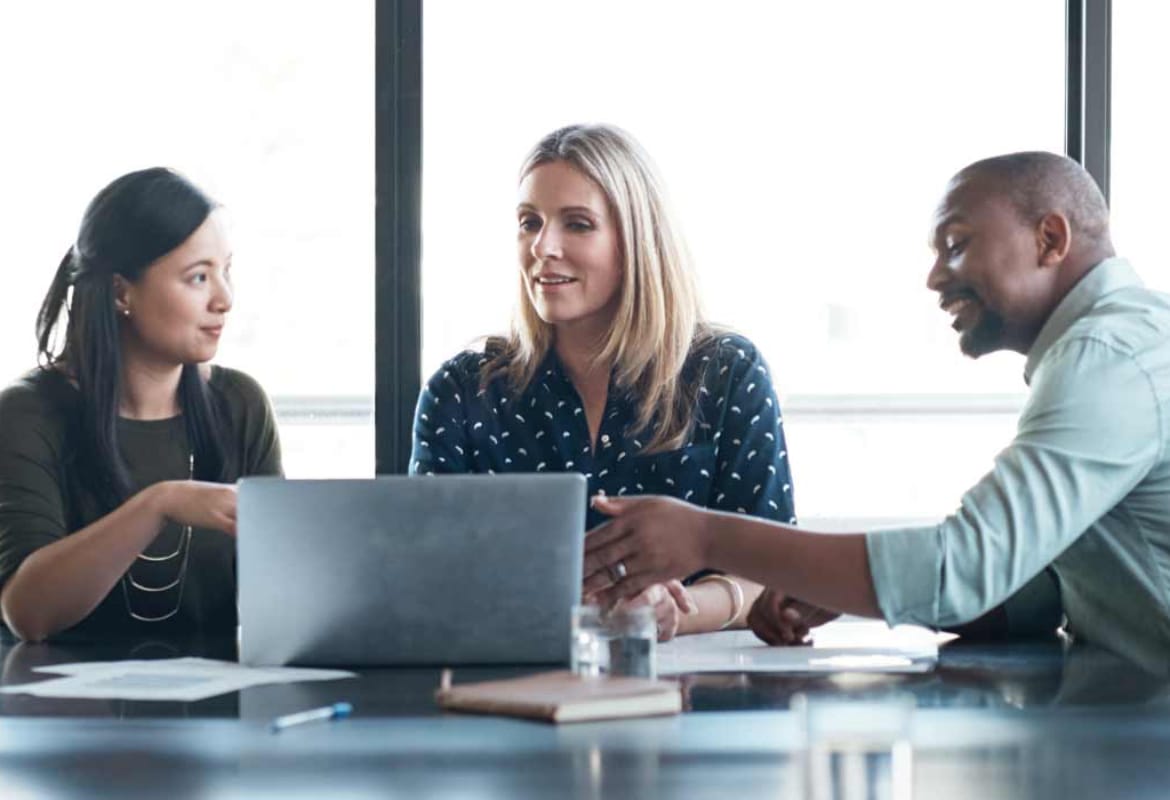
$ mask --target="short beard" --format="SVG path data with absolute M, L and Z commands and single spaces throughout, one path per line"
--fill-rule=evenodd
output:
M 964 355 L 974 359 L 1003 348 L 1005 324 L 1003 317 L 991 310 L 983 308 L 976 326 L 960 336 L 960 348 Z

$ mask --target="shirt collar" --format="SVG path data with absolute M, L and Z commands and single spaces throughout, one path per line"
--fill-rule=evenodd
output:
M 1063 298 L 1046 321 L 1027 355 L 1024 374 L 1025 383 L 1029 383 L 1040 362 L 1051 347 L 1075 322 L 1089 312 L 1094 305 L 1104 296 L 1120 289 L 1143 285 L 1140 278 L 1126 259 L 1114 257 L 1104 260 L 1090 270 Z
M 543 379 L 553 379 L 560 382 L 565 385 L 571 386 L 571 382 L 554 348 L 550 346 L 538 370 L 537 377 Z

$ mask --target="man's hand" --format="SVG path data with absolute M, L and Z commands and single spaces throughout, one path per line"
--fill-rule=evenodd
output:
M 599 603 L 605 606 L 633 597 L 654 584 L 684 577 L 706 566 L 707 512 L 693 505 L 671 498 L 655 496 L 614 498 L 600 496 L 592 498 L 593 507 L 612 518 L 586 535 L 583 590 L 586 595 L 594 595 Z
M 777 590 L 765 589 L 755 601 L 747 617 L 747 624 L 758 637 L 769 645 L 792 645 L 804 643 L 811 629 L 836 618 L 839 614 L 787 596 Z

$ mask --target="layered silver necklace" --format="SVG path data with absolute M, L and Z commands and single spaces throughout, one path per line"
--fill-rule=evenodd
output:
M 135 561 L 122 577 L 121 582 L 126 609 L 130 617 L 141 622 L 153 623 L 168 620 L 177 614 L 181 606 L 191 547 L 192 533 L 192 526 L 186 524 L 181 533 L 176 547 L 173 552 L 163 555 L 148 555 L 144 552 L 137 555 Z M 136 612 L 130 600 L 131 589 L 152 597 L 177 588 L 177 597 L 174 607 L 165 613 L 153 616 Z M 140 561 L 155 564 L 170 562 L 177 562 L 179 566 L 173 580 L 157 586 L 145 585 L 136 580 L 133 573 L 134 566 Z M 189 452 L 188 467 L 188 479 L 194 479 L 194 454 Z

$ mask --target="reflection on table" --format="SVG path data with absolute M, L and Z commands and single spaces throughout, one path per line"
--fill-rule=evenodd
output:
M 795 694 L 867 701 L 883 697 L 912 697 L 913 796 L 924 798 L 1161 796 L 1170 781 L 1170 717 L 1166 713 L 1169 679 L 1151 674 L 1094 647 L 1053 642 L 976 646 L 957 641 L 942 646 L 936 670 L 923 674 L 826 673 L 801 675 L 711 674 L 682 676 L 687 712 L 680 716 L 556 726 L 511 719 L 443 714 L 432 701 L 441 668 L 363 669 L 357 681 L 261 686 L 191 704 L 45 699 L 0 694 L 0 772 L 6 797 L 166 797 L 273 796 L 575 797 L 805 796 L 804 730 L 789 706 Z M 42 679 L 35 666 L 76 661 L 180 656 L 234 657 L 234 640 L 18 643 L 0 641 L 4 686 Z M 266 726 L 273 716 L 340 701 L 354 703 L 354 718 L 269 734 Z M 455 683 L 526 674 L 531 668 L 458 668 L 452 672 Z

